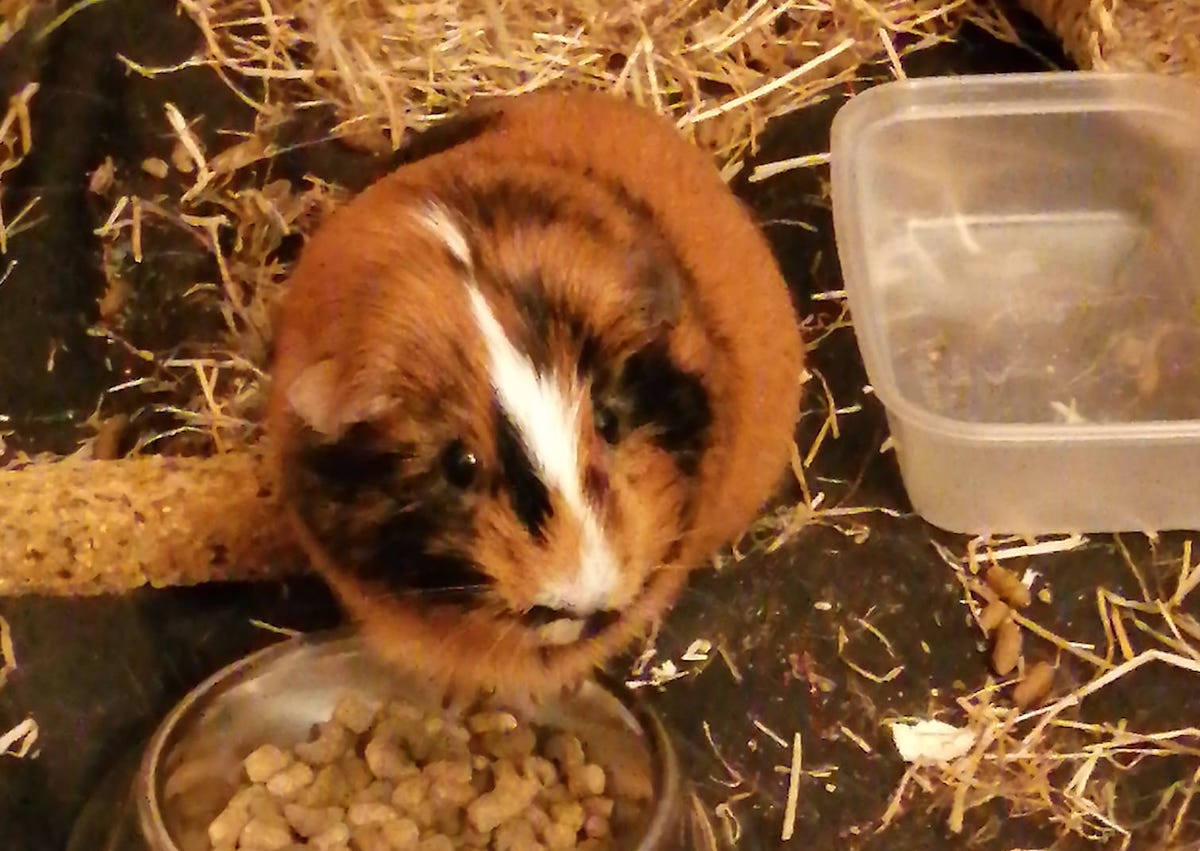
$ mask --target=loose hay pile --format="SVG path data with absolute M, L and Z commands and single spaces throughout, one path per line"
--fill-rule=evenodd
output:
M 1068 54 L 1083 68 L 1105 71 L 1144 71 L 1200 77 L 1200 6 L 1191 0 L 1021 0 L 1022 4 L 1038 16 L 1049 29 L 1060 37 Z
M 6 211 L 3 205 L 3 183 L 5 175 L 19 167 L 32 150 L 33 138 L 29 108 L 38 88 L 38 83 L 29 83 L 10 97 L 6 110 L 0 120 L 0 261 L 6 253 L 9 240 L 19 232 L 38 202 L 34 198 L 18 210 Z M 0 268 L 0 283 L 11 269 L 11 264 L 3 264 Z M 4 31 L 0 28 L 0 48 L 3 47 Z
M 685 131 L 727 163 L 753 148 L 766 120 L 810 102 L 832 87 L 851 79 L 858 65 L 903 41 L 902 53 L 946 37 L 964 19 L 975 18 L 996 27 L 1003 23 L 985 4 L 931 0 L 798 3 L 791 0 L 677 3 L 664 0 L 612 3 L 578 0 L 553 6 L 497 0 L 408 4 L 305 0 L 272 3 L 247 0 L 219 3 L 179 0 L 206 36 L 205 61 L 222 71 L 262 113 L 281 115 L 292 109 L 331 105 L 339 121 L 331 132 L 375 152 L 399 149 L 411 131 L 420 129 L 474 97 L 508 95 L 552 85 L 608 89 L 626 95 L 676 119 Z

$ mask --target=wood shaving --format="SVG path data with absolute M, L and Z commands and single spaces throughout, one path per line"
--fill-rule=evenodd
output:
M 4 617 L 0 615 L 0 690 L 6 685 L 9 675 L 17 670 L 17 660 L 12 640 L 10 623 Z
M 698 639 L 692 642 L 681 657 L 682 661 L 696 662 L 697 661 L 707 661 L 712 648 L 712 643 L 705 639 Z
M 975 746 L 978 736 L 969 730 L 934 719 L 911 722 L 895 722 L 890 725 L 894 743 L 902 759 L 909 763 L 950 762 L 965 755 Z
M 20 759 L 27 758 L 34 754 L 33 748 L 37 741 L 39 733 L 39 725 L 31 715 L 7 732 L 0 735 L 0 755 Z
M 802 740 L 800 732 L 796 732 L 793 739 L 792 752 L 792 758 L 789 777 L 789 785 L 781 834 L 781 841 L 785 842 L 790 841 L 794 834 L 799 791 L 799 786 L 802 770 Z
M 788 747 L 788 742 L 756 718 L 752 722 L 753 726 L 766 735 L 782 748 Z

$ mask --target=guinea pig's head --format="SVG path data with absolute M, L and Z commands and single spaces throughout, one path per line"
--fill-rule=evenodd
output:
M 714 428 L 705 376 L 714 364 L 678 264 L 663 242 L 630 213 L 602 197 L 557 196 L 551 189 L 494 178 L 454 193 L 372 189 L 312 238 L 291 279 L 278 324 L 272 417 L 289 511 L 314 562 L 378 646 L 404 662 L 456 684 L 540 693 L 578 680 L 643 632 L 673 602 L 684 582 L 689 524 L 699 492 L 699 467 Z

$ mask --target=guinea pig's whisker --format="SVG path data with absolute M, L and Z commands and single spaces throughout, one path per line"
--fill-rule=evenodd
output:
M 481 654 L 485 659 L 493 654 L 512 633 L 519 625 L 515 622 L 510 621 L 499 633 L 490 646 Z
M 419 588 L 407 589 L 405 593 L 434 596 L 449 594 L 457 594 L 465 592 L 481 592 L 490 588 L 490 585 L 486 583 L 469 584 L 444 586 L 433 588 Z

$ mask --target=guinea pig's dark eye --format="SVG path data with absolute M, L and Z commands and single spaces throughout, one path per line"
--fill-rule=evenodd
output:
M 593 415 L 594 427 L 599 435 L 610 445 L 615 444 L 620 436 L 620 426 L 618 418 L 613 409 L 602 403 L 595 403 Z
M 464 489 L 470 486 L 475 480 L 480 466 L 477 456 L 467 448 L 461 440 L 454 440 L 442 451 L 441 462 L 444 474 L 448 482 L 455 487 Z

